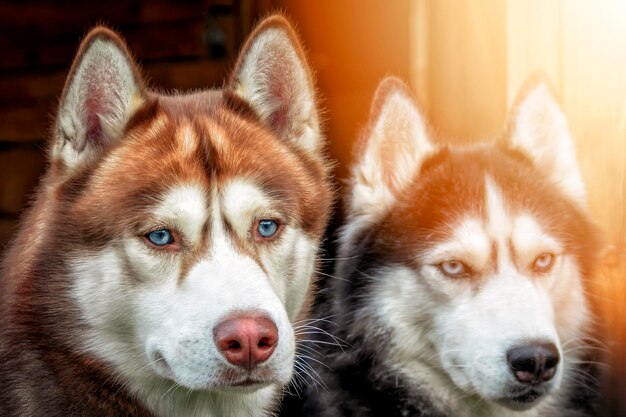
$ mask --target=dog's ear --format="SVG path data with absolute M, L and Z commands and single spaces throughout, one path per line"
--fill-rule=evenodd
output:
M 284 17 L 277 15 L 263 20 L 252 33 L 243 48 L 227 85 L 227 91 L 236 95 L 247 102 L 261 119 L 266 124 L 280 137 L 290 141 L 306 151 L 316 153 L 320 150 L 321 131 L 316 102 L 313 79 L 300 43 L 292 27 Z
M 529 157 L 539 169 L 546 173 L 553 182 L 570 197 L 579 203 L 584 204 L 586 200 L 585 186 L 578 168 L 575 151 L 575 145 L 571 136 L 565 116 L 554 99 L 546 83 L 535 83 L 521 91 L 528 91 L 518 99 L 510 120 L 510 128 L 508 138 L 510 146 L 521 151 Z
M 369 125 L 361 142 L 357 161 L 352 170 L 352 192 L 350 205 L 352 214 L 369 214 L 376 213 L 385 208 L 405 186 L 413 180 L 425 158 L 433 152 L 434 148 L 428 137 L 426 124 L 408 87 L 400 79 L 389 77 L 381 82 L 375 94 L 371 109 Z
M 52 147 L 53 159 L 61 159 L 66 168 L 71 169 L 96 156 L 99 152 L 119 139 L 127 122 L 134 111 L 143 101 L 144 89 L 137 69 L 120 37 L 113 32 L 103 27 L 96 27 L 86 36 L 80 46 L 64 88 L 59 105 L 54 134 L 55 142 Z

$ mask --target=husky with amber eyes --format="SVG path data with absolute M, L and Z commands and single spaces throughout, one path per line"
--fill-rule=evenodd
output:
M 439 146 L 430 138 L 423 116 L 407 88 L 395 78 L 383 80 L 374 99 L 369 126 L 362 140 L 347 199 L 348 220 L 340 235 L 339 262 L 327 296 L 333 305 L 324 311 L 336 325 L 328 328 L 349 346 L 327 350 L 318 359 L 330 368 L 315 367 L 327 389 L 308 389 L 302 402 L 305 410 L 291 415 L 335 417 L 452 416 L 533 417 L 583 415 L 590 411 L 588 383 L 591 377 L 583 362 L 591 314 L 584 290 L 599 248 L 594 227 L 585 211 L 585 194 L 566 120 L 543 83 L 526 90 L 512 112 L 508 130 L 496 141 L 468 146 Z
M 328 218 L 332 196 L 312 78 L 299 42 L 288 22 L 278 15 L 262 21 L 245 44 L 233 72 L 223 88 L 179 95 L 163 95 L 147 89 L 121 38 L 106 28 L 95 28 L 81 44 L 61 98 L 50 147 L 50 163 L 35 200 L 2 264 L 0 359 L 0 414 L 4 417 L 133 416 L 192 417 L 270 416 L 293 372 L 295 349 L 294 325 L 307 311 L 320 240 Z

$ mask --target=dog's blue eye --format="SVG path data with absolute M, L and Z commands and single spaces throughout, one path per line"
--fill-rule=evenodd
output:
M 173 237 L 171 233 L 168 229 L 158 229 L 147 234 L 146 236 L 150 242 L 156 246 L 163 246 L 171 244 L 173 241 Z
M 258 222 L 257 231 L 260 236 L 264 238 L 269 238 L 275 235 L 278 230 L 278 224 L 276 221 L 268 219 L 263 219 Z

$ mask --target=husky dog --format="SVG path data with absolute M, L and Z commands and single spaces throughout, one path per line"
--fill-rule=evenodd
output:
M 2 265 L 0 357 L 0 413 L 3 417 L 134 416 L 271 416 L 292 372 L 295 349 L 294 325 L 307 311 L 320 240 L 329 216 L 332 194 L 312 77 L 299 42 L 287 20 L 275 15 L 261 22 L 245 45 L 230 77 L 222 88 L 186 94 L 163 95 L 147 89 L 121 38 L 106 28 L 94 28 L 82 42 L 62 94 L 50 146 L 48 171 Z
M 585 212 L 585 192 L 566 121 L 546 86 L 540 83 L 527 91 L 515 107 L 505 134 L 494 142 L 464 146 L 438 146 L 431 140 L 424 118 L 407 88 L 396 78 L 383 81 L 375 95 L 369 125 L 361 142 L 347 201 L 348 219 L 340 234 L 339 260 L 332 285 L 327 294 L 332 305 L 323 311 L 336 325 L 327 328 L 349 346 L 327 351 L 318 359 L 330 368 L 315 367 L 325 387 L 307 390 L 302 415 L 331 417 L 342 416 L 494 416 L 583 416 L 584 405 L 571 406 L 569 396 L 585 403 L 586 383 L 580 394 L 575 380 L 589 378 L 582 363 L 591 310 L 585 295 L 585 280 L 591 273 L 599 247 L 595 228 Z

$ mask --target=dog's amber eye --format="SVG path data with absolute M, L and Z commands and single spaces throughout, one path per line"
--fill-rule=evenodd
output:
M 469 273 L 469 269 L 463 262 L 456 260 L 449 260 L 441 263 L 438 266 L 441 272 L 446 275 L 450 277 L 458 277 L 466 275 Z
M 546 252 L 541 254 L 533 261 L 532 268 L 533 272 L 542 273 L 547 272 L 553 267 L 555 259 L 555 255 L 551 253 Z

